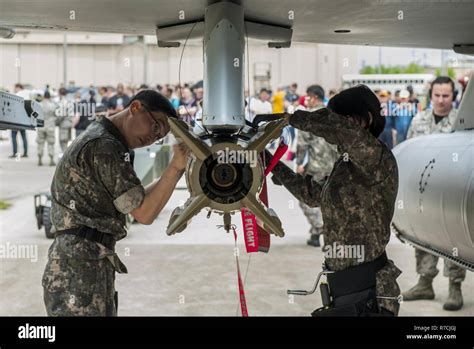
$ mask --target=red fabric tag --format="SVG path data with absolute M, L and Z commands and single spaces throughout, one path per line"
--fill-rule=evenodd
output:
M 244 239 L 247 253 L 258 252 L 259 250 L 259 236 L 258 236 L 256 219 L 252 212 L 245 208 L 242 208 L 241 211 L 244 235 Z

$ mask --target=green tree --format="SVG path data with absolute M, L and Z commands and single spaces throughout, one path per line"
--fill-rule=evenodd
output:
M 427 70 L 416 63 L 412 62 L 407 66 L 399 66 L 387 67 L 383 65 L 373 67 L 371 66 L 366 66 L 360 69 L 359 73 L 362 74 L 418 74 L 423 73 Z
M 376 73 L 374 68 L 370 66 L 365 66 L 361 69 L 360 69 L 359 73 L 362 74 L 374 74 Z
M 450 78 L 454 80 L 456 78 L 456 74 L 454 69 L 450 67 L 447 70 L 447 74 Z M 435 71 L 435 75 L 438 77 L 444 75 L 442 72 L 441 68 L 437 68 Z

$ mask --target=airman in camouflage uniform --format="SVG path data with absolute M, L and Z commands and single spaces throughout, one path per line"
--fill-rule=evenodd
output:
M 418 283 L 409 290 L 403 293 L 403 300 L 408 301 L 424 299 L 434 299 L 435 296 L 432 284 L 433 279 L 438 273 L 437 265 L 439 258 L 436 256 L 422 250 L 415 248 L 416 266 L 416 270 L 420 277 Z M 435 116 L 433 109 L 423 111 L 417 114 L 413 119 L 406 138 L 410 138 L 437 133 L 448 133 L 452 132 L 457 116 L 457 110 L 451 107 L 448 116 L 442 117 Z M 466 270 L 445 259 L 443 275 L 449 278 L 449 298 L 443 306 L 445 310 L 457 310 L 461 308 L 463 304 L 461 289 L 461 283 L 465 280 Z M 444 80 L 448 84 L 450 80 Z
M 326 142 L 323 138 L 315 136 L 311 133 L 299 130 L 298 133 L 297 143 L 296 162 L 297 166 L 304 166 L 304 173 L 313 177 L 319 179 L 330 173 L 335 162 L 339 156 L 337 152 L 336 147 Z M 311 226 L 310 232 L 311 236 L 307 243 L 314 246 L 319 246 L 319 237 L 323 232 L 323 228 L 324 222 L 320 207 L 310 207 L 302 201 L 298 201 L 303 212 Z M 324 106 L 310 109 L 311 112 L 315 111 L 324 107 Z M 304 165 L 304 163 L 307 156 L 307 161 Z
M 155 91 L 145 90 L 136 95 L 128 108 L 111 117 L 121 121 L 116 123 L 106 117 L 98 117 L 66 150 L 57 167 L 51 187 L 52 203 L 51 218 L 57 236 L 49 250 L 48 260 L 43 276 L 44 299 L 48 316 L 117 316 L 117 294 L 114 286 L 115 272 L 126 274 L 127 270 L 114 251 L 115 242 L 127 236 L 126 214 L 132 214 L 137 221 L 144 224 L 151 224 L 168 200 L 184 169 L 187 152 L 175 150 L 174 158 L 159 180 L 144 188 L 133 169 L 134 152 L 130 149 L 148 145 L 169 133 L 166 118 L 170 116 L 176 117 L 175 111 L 166 99 Z M 116 126 L 128 121 L 135 128 L 124 133 Z M 95 234 L 91 237 L 73 234 L 77 230 Z M 113 243 L 100 243 L 97 237 L 108 241 Z M 152 115 L 150 110 L 161 114 L 157 117 Z
M 51 216 L 54 227 L 58 231 L 69 229 L 80 226 L 86 226 L 113 235 L 116 241 L 126 236 L 125 215 L 140 205 L 144 198 L 144 189 L 133 168 L 133 151 L 129 149 L 125 141 L 118 131 L 107 118 L 102 118 L 90 126 L 84 137 L 79 138 L 69 146 L 60 161 L 51 186 L 52 200 L 52 211 Z M 58 235 L 49 251 L 49 260 L 43 279 L 43 285 L 45 289 L 45 299 L 48 315 L 87 315 L 91 316 L 108 315 L 116 315 L 114 300 L 114 270 L 120 273 L 127 273 L 126 269 L 113 251 L 93 241 L 70 235 Z
M 74 115 L 74 109 L 72 105 L 66 98 L 66 91 L 63 87 L 59 91 L 60 98 L 59 102 L 59 106 L 56 112 L 57 117 L 56 124 L 59 128 L 59 142 L 62 154 L 64 153 L 70 140 L 72 139 L 72 119 Z
M 437 133 L 449 133 L 453 131 L 454 124 L 456 120 L 457 116 L 457 110 L 453 108 L 447 116 L 440 119 L 437 123 L 433 114 L 433 110 L 431 109 L 420 112 L 413 118 L 409 129 L 407 135 L 407 139 L 430 134 Z
M 330 175 L 322 179 L 316 179 L 309 175 L 304 176 L 295 173 L 281 162 L 273 169 L 274 179 L 282 184 L 297 198 L 311 207 L 321 207 L 325 223 L 325 246 L 341 245 L 350 246 L 358 245 L 364 247 L 364 262 L 373 261 L 383 254 L 390 237 L 390 223 L 393 215 L 398 186 L 398 170 L 395 158 L 390 150 L 366 129 L 344 116 L 331 112 L 327 109 L 321 109 L 315 112 L 297 111 L 289 117 L 289 124 L 296 128 L 323 138 L 329 143 L 337 146 L 341 155 L 335 164 Z M 379 308 L 397 315 L 399 308 L 398 300 L 399 288 L 396 279 L 402 272 L 389 260 L 376 274 L 376 295 L 389 298 L 378 299 Z M 341 271 L 362 263 L 355 258 L 345 256 L 341 258 L 326 258 L 325 263 L 331 271 Z M 379 133 L 384 129 L 382 124 Z
M 38 128 L 37 131 L 38 157 L 38 165 L 42 167 L 42 159 L 44 152 L 44 147 L 46 141 L 47 147 L 48 154 L 50 158 L 50 166 L 55 166 L 54 157 L 55 136 L 56 122 L 56 116 L 55 112 L 57 107 L 57 105 L 50 100 L 49 92 L 46 92 L 43 100 L 40 104 L 42 108 L 44 115 L 44 127 Z

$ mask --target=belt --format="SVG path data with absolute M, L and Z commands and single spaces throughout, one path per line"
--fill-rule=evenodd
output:
M 94 241 L 99 243 L 111 250 L 114 251 L 116 242 L 113 236 L 110 234 L 103 233 L 93 228 L 85 226 L 80 226 L 80 227 L 62 230 L 56 232 L 56 236 L 64 234 L 74 235 L 85 239 Z
M 370 262 L 363 263 L 334 273 L 327 274 L 327 278 L 331 292 L 331 295 L 335 298 L 346 295 L 362 291 L 376 286 L 376 273 L 386 265 L 388 261 L 385 250 L 381 255 L 374 260 Z

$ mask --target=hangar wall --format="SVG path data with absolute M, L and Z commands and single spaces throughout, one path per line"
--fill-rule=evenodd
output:
M 120 82 L 136 85 L 143 83 L 151 84 L 178 83 L 181 49 L 157 48 L 155 37 L 146 37 L 148 60 L 146 80 L 144 82 L 144 46 L 141 41 L 129 45 L 126 36 L 115 34 L 67 33 L 67 81 L 74 81 L 77 86 L 100 85 L 114 85 Z M 299 92 L 304 92 L 305 87 L 314 83 L 320 83 L 327 89 L 340 86 L 342 74 L 358 73 L 357 46 L 294 43 L 290 49 L 268 49 L 264 42 L 251 41 L 249 46 L 250 78 L 253 82 L 254 63 L 271 63 L 271 85 L 274 89 L 279 85 L 287 85 L 295 81 L 299 83 Z M 11 90 L 16 81 L 42 88 L 45 84 L 58 87 L 63 81 L 63 42 L 64 34 L 60 32 L 33 32 L 17 33 L 13 39 L 0 41 L 0 87 Z M 189 42 L 184 52 L 181 68 L 181 82 L 192 82 L 201 79 L 203 74 L 202 55 L 202 46 L 197 42 Z

